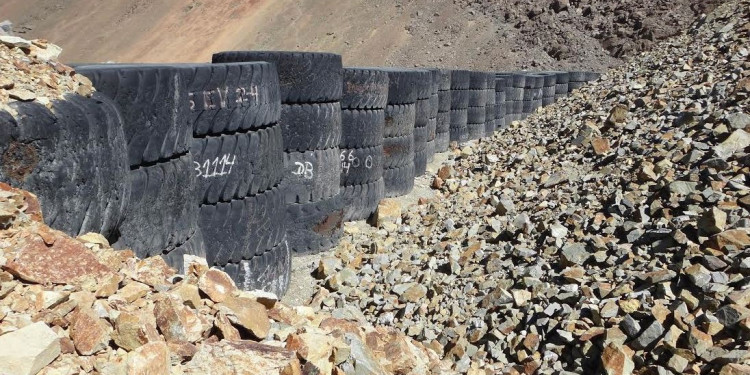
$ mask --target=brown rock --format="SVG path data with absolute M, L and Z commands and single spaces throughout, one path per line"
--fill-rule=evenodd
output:
M 384 199 L 380 201 L 380 202 L 373 217 L 374 222 L 373 223 L 376 227 L 380 227 L 386 223 L 396 223 L 401 217 L 401 205 L 396 200 L 392 199 Z
M 114 341 L 116 345 L 128 351 L 131 351 L 147 343 L 162 340 L 157 330 L 155 318 L 150 314 L 143 312 L 121 312 L 115 321 L 115 329 L 112 335 Z
M 605 347 L 602 356 L 602 363 L 607 374 L 610 375 L 621 375 L 632 374 L 635 365 L 632 359 L 633 353 L 628 349 L 614 343 L 611 343 Z
M 750 236 L 748 236 L 747 232 L 743 230 L 735 229 L 737 230 L 731 230 L 725 231 L 716 235 L 712 237 L 712 244 L 714 244 L 717 249 L 723 249 L 729 246 L 733 246 L 739 249 L 750 247 Z
M 250 341 L 237 341 L 223 340 L 218 342 L 204 343 L 192 359 L 184 368 L 184 373 L 197 375 L 210 374 L 247 374 L 282 375 L 302 375 L 301 367 L 296 355 L 293 351 L 282 348 L 266 345 Z
M 6 251 L 4 256 L 8 259 L 5 268 L 10 272 L 22 279 L 30 282 L 44 284 L 50 283 L 79 285 L 90 280 L 99 280 L 112 276 L 113 272 L 98 261 L 92 252 L 79 242 L 66 236 L 61 232 L 38 226 L 35 233 L 30 230 L 23 230 L 17 237 L 15 242 L 10 251 Z
M 159 330 L 167 341 L 177 341 L 196 342 L 201 338 L 204 329 L 201 321 L 194 311 L 180 303 L 178 300 L 172 297 L 166 297 L 155 302 L 154 309 L 154 313 Z
M 218 312 L 215 317 L 214 324 L 221 334 L 224 339 L 229 340 L 240 340 L 241 336 L 238 330 L 232 325 L 230 321 L 224 313 Z
M 265 306 L 251 299 L 242 297 L 230 297 L 220 304 L 215 305 L 217 309 L 225 314 L 232 323 L 246 329 L 255 337 L 259 339 L 265 339 L 270 329 L 270 321 Z
M 217 269 L 209 269 L 206 273 L 201 276 L 198 283 L 198 286 L 202 292 L 206 294 L 211 300 L 217 303 L 223 302 L 237 290 L 235 284 L 227 274 Z
M 108 347 L 110 339 L 111 327 L 105 320 L 101 319 L 90 308 L 78 308 L 74 313 L 70 330 L 70 336 L 74 343 L 77 352 L 82 355 L 90 355 L 103 350 Z
M 161 285 L 170 284 L 168 279 L 175 275 L 175 270 L 168 266 L 161 256 L 156 256 L 137 261 L 134 279 L 153 287 Z
M 750 366 L 746 365 L 732 363 L 726 365 L 720 370 L 719 375 L 745 375 L 750 374 Z
M 447 165 L 445 165 L 438 169 L 437 176 L 444 181 L 452 177 L 454 172 L 452 167 Z
M 618 104 L 611 110 L 607 121 L 612 124 L 620 124 L 625 123 L 627 119 L 628 109 L 626 106 Z
M 288 337 L 286 341 L 286 348 L 296 352 L 298 357 L 306 362 L 315 366 L 317 373 L 323 375 L 332 373 L 334 365 L 332 360 L 334 349 L 334 338 L 328 335 L 315 333 L 302 333 L 298 334 L 293 334 Z
M 595 153 L 598 155 L 603 155 L 609 153 L 611 150 L 610 144 L 608 139 L 604 138 L 595 137 L 591 140 L 591 144 L 593 148 Z
M 169 352 L 167 345 L 163 342 L 151 342 L 140 347 L 128 354 L 127 365 L 127 375 L 133 375 L 168 374 L 170 369 Z
M 148 285 L 136 281 L 132 281 L 127 284 L 118 291 L 117 294 L 130 304 L 137 300 L 145 296 L 151 289 Z

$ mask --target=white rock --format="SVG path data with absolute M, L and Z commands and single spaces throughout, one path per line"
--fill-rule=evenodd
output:
M 59 339 L 55 332 L 42 322 L 37 322 L 16 331 L 0 336 L 0 374 L 17 375 L 35 374 L 53 361 L 60 355 L 61 351 Z

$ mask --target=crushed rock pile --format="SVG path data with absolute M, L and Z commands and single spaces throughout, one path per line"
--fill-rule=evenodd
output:
M 239 291 L 227 274 L 215 269 L 209 269 L 202 258 L 187 258 L 185 275 L 177 275 L 159 256 L 138 260 L 130 250 L 114 251 L 101 235 L 89 233 L 73 239 L 44 225 L 38 200 L 31 194 L 0 183 L 0 374 L 76 374 L 80 373 L 117 374 L 259 374 L 414 374 L 447 373 L 437 354 L 411 339 L 395 328 L 362 325 L 344 316 L 320 312 L 308 307 L 288 307 L 270 293 Z
M 727 1 L 685 34 L 665 42 L 562 101 L 480 143 L 454 150 L 454 162 L 440 169 L 432 182 L 437 195 L 405 210 L 394 201 L 382 202 L 374 219 L 375 229 L 349 225 L 346 237 L 333 256 L 321 259 L 317 272 L 322 287 L 312 304 L 336 312 L 360 309 L 364 320 L 398 328 L 452 362 L 455 371 L 472 374 L 556 374 L 587 373 L 618 374 L 750 374 L 750 105 L 750 1 Z
M 8 105 L 13 102 L 30 102 L 35 101 L 50 108 L 53 100 L 63 99 L 66 94 L 76 93 L 83 96 L 90 97 L 94 89 L 89 79 L 81 75 L 76 74 L 72 68 L 57 61 L 61 48 L 44 40 L 26 40 L 22 38 L 10 35 L 0 35 L 0 110 L 15 112 Z

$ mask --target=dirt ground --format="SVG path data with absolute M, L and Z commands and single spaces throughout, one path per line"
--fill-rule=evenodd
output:
M 10 0 L 0 3 L 0 18 L 13 20 L 17 32 L 24 37 L 45 38 L 65 48 L 62 57 L 65 62 L 192 62 L 209 61 L 212 53 L 219 50 L 250 49 L 329 51 L 343 54 L 345 65 L 357 66 L 380 65 L 458 67 L 492 70 L 529 69 L 590 69 L 600 71 L 622 62 L 621 58 L 647 48 L 656 41 L 681 31 L 705 10 L 712 7 L 721 0 L 406 0 L 397 1 L 377 0 L 242 0 L 162 0 Z

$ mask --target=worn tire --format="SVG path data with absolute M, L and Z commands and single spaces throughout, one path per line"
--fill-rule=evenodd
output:
M 383 141 L 383 169 L 393 168 L 407 164 L 413 161 L 415 146 L 413 135 L 404 135 L 406 136 L 394 137 L 386 137 Z
M 193 162 L 191 154 L 187 153 L 173 159 L 153 165 L 143 166 L 130 171 L 129 180 L 131 187 L 131 194 L 124 218 L 117 230 L 114 240 L 113 247 L 117 249 L 130 248 L 141 258 L 168 253 L 187 241 L 196 230 L 198 207 L 194 198 L 196 183 L 193 173 Z
M 342 198 L 344 202 L 344 221 L 367 220 L 376 210 L 380 201 L 384 198 L 385 192 L 385 186 L 382 178 L 365 184 L 349 185 L 342 188 Z
M 284 183 L 269 190 L 253 196 L 227 202 L 220 202 L 214 205 L 201 205 L 199 214 L 198 223 L 206 244 L 207 260 L 210 265 L 223 265 L 229 262 L 238 262 L 244 259 L 250 259 L 277 245 L 283 240 L 286 227 L 284 193 Z
M 424 175 L 426 172 L 426 168 L 428 161 L 428 153 L 426 143 L 423 149 L 414 153 L 414 157 L 413 161 L 414 167 L 414 176 L 417 177 Z
M 211 204 L 242 198 L 268 190 L 280 183 L 284 176 L 282 134 L 280 125 L 273 125 L 269 127 L 254 131 L 199 138 L 193 138 L 191 149 L 193 160 L 193 170 L 197 180 L 197 196 L 199 204 Z
M 467 124 L 467 135 L 469 140 L 473 140 L 480 139 L 485 137 L 485 123 L 476 123 L 478 124 L 470 123 Z
M 281 109 L 277 69 L 273 64 L 262 62 L 245 63 L 211 64 L 179 64 L 175 65 L 179 70 L 188 92 L 189 108 L 193 134 L 199 136 L 251 130 L 263 127 L 278 122 Z
M 569 73 L 569 82 L 586 82 L 587 80 L 587 72 L 581 71 L 572 71 L 570 72 Z
M 446 132 L 438 132 L 436 135 L 435 146 L 435 150 L 437 154 L 443 152 L 448 151 L 450 142 L 450 130 Z
M 363 148 L 377 146 L 382 144 L 385 121 L 385 110 L 381 109 L 373 110 L 341 110 L 341 139 L 339 144 L 341 148 Z
M 429 99 L 418 99 L 415 105 L 415 128 L 426 127 L 430 118 L 431 104 Z
M 164 65 L 91 65 L 78 67 L 76 72 L 89 78 L 98 92 L 113 100 L 117 106 L 123 119 L 123 127 L 127 145 L 128 162 L 131 167 L 168 160 L 175 156 L 185 154 L 189 147 L 192 131 L 189 115 L 189 99 L 185 84 L 180 75 L 180 68 Z
M 478 107 L 468 107 L 467 112 L 467 123 L 479 124 L 483 124 L 486 120 L 486 109 L 483 105 Z
M 282 127 L 282 133 L 285 151 L 306 151 L 332 148 L 339 145 L 341 134 L 342 119 L 340 106 L 338 102 L 331 102 L 327 103 L 301 104 L 283 104 L 280 123 Z
M 470 99 L 470 90 L 451 90 L 451 110 L 465 109 L 469 107 Z
M 555 100 L 554 96 L 552 97 L 546 97 L 542 99 L 542 106 L 546 106 L 554 104 Z
M 229 51 L 213 54 L 212 63 L 246 62 L 253 61 L 266 61 L 276 65 L 279 77 L 281 102 L 285 104 L 333 102 L 341 100 L 342 94 L 342 86 L 343 73 L 341 55 L 329 53 L 308 52 L 259 51 Z
M 95 94 L 91 99 L 69 94 L 65 100 L 52 102 L 52 111 L 37 103 L 25 103 L 17 102 L 10 105 L 18 114 L 16 119 L 5 111 L 0 111 L 0 181 L 32 192 L 39 197 L 45 222 L 52 227 L 74 236 L 90 232 L 96 232 L 110 238 L 122 219 L 130 197 L 129 169 L 126 157 L 127 151 L 122 120 L 114 103 L 100 94 Z
M 226 272 L 235 283 L 239 289 L 248 291 L 257 290 L 261 290 L 272 293 L 281 298 L 288 289 L 290 283 L 292 254 L 288 242 L 285 240 L 260 255 L 255 256 L 247 260 L 242 260 L 236 263 L 228 263 L 217 268 Z
M 415 169 L 413 162 L 393 168 L 384 169 L 383 176 L 385 188 L 385 198 L 391 198 L 406 195 L 413 190 L 414 185 Z
M 452 71 L 447 69 L 435 69 L 438 74 L 438 91 L 449 91 L 451 88 L 451 75 Z
M 430 96 L 429 103 L 429 119 L 434 119 L 437 117 L 437 113 L 439 113 L 439 97 L 437 93 L 435 93 Z
M 487 100 L 487 89 L 473 89 L 468 91 L 469 99 L 468 101 L 469 107 L 485 107 Z
M 340 193 L 330 198 L 314 202 L 302 204 L 287 204 L 288 240 L 292 253 L 316 253 L 330 249 L 338 243 L 343 231 L 343 200 Z
M 438 91 L 438 113 L 445 112 L 449 112 L 451 108 L 452 94 L 451 96 L 452 90 L 446 90 L 444 91 Z
M 466 70 L 451 70 L 451 85 L 450 90 L 468 90 L 470 87 L 471 72 Z
M 339 147 L 327 149 L 299 152 L 284 152 L 285 179 L 288 183 L 286 190 L 286 203 L 308 203 L 330 198 L 339 194 L 339 181 L 341 173 L 341 165 Z
M 409 104 L 414 103 L 419 99 L 425 99 L 430 97 L 430 72 L 426 70 L 399 68 L 379 68 L 388 74 L 389 81 L 388 102 L 389 105 L 402 104 Z
M 570 80 L 570 73 L 568 72 L 556 71 L 558 72 L 554 72 L 556 75 L 556 84 L 567 84 Z
M 451 120 L 451 112 L 450 111 L 446 112 L 442 112 L 438 113 L 438 116 L 436 120 L 436 133 L 444 133 L 449 132 Z
M 340 151 L 340 157 L 342 168 L 340 182 L 342 187 L 352 185 L 366 184 L 378 180 L 382 178 L 383 162 L 384 157 L 383 152 L 383 145 L 373 147 L 348 149 L 342 148 Z
M 429 134 L 430 130 L 428 126 L 423 127 L 415 128 L 413 136 L 414 140 L 414 148 L 415 152 L 422 151 L 424 148 L 426 143 L 429 139 Z
M 341 104 L 341 109 L 383 109 L 387 105 L 389 82 L 388 74 L 381 69 L 369 68 L 350 68 L 348 67 L 343 69 L 343 86 Z
M 555 95 L 567 94 L 568 92 L 568 83 L 563 83 L 565 84 L 556 84 L 555 87 Z
M 383 137 L 398 137 L 406 135 L 411 135 L 415 126 L 416 116 L 416 104 L 407 104 L 393 105 L 389 104 L 385 111 L 384 128 Z
M 161 255 L 165 262 L 173 268 L 176 269 L 178 274 L 184 274 L 184 255 L 190 255 L 205 258 L 207 255 L 205 242 L 200 229 L 196 229 L 184 243 L 179 245 L 174 249 L 166 253 Z

